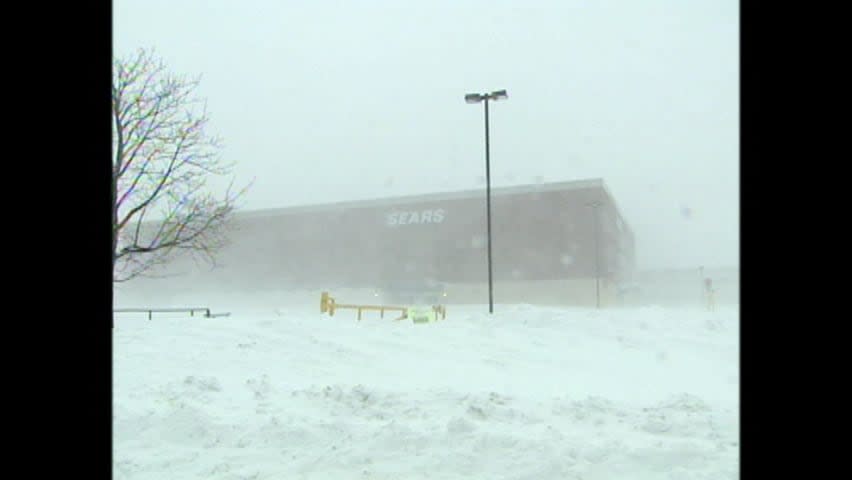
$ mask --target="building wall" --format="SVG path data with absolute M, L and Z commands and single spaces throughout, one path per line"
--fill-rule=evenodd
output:
M 484 195 L 480 198 L 426 201 L 406 204 L 352 208 L 238 219 L 235 228 L 234 246 L 220 256 L 223 264 L 256 271 L 279 272 L 281 278 L 299 282 L 335 282 L 348 285 L 377 285 L 417 275 L 454 283 L 474 283 L 487 281 L 487 236 Z M 541 280 L 595 277 L 596 271 L 595 216 L 583 203 L 599 194 L 594 189 L 494 197 L 492 201 L 492 258 L 494 279 L 504 281 Z M 633 241 L 618 230 L 613 216 L 602 214 L 600 220 L 599 251 L 602 277 L 616 277 L 629 269 L 632 257 L 619 262 L 619 249 Z
M 216 256 L 220 267 L 195 277 L 202 284 L 227 284 L 239 288 L 265 288 L 360 289 L 365 293 L 410 278 L 431 278 L 448 284 L 452 291 L 449 303 L 487 302 L 487 242 L 485 193 L 472 195 L 433 195 L 417 199 L 392 199 L 367 205 L 341 204 L 331 208 L 303 208 L 238 215 L 232 227 L 230 245 Z M 605 292 L 614 291 L 614 282 L 633 274 L 633 237 L 603 185 L 589 184 L 581 188 L 551 189 L 530 188 L 510 194 L 492 190 L 492 252 L 495 299 L 501 302 L 576 304 L 595 303 L 595 279 L 599 265 Z M 605 201 L 597 216 L 587 203 L 600 199 Z M 191 263 L 178 262 L 173 268 L 193 269 Z

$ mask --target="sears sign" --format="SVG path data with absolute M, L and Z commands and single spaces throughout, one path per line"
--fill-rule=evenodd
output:
M 442 209 L 428 209 L 417 211 L 405 211 L 393 212 L 387 215 L 386 220 L 387 225 L 392 227 L 396 226 L 417 224 L 440 223 L 444 221 L 445 211 Z

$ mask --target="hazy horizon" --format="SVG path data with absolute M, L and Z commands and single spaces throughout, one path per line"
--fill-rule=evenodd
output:
M 181 2 L 120 0 L 114 10 L 114 54 L 124 57 L 138 48 L 153 48 L 174 73 L 202 76 L 198 94 L 206 98 L 211 117 L 210 132 L 224 138 L 223 157 L 236 163 L 237 182 L 255 181 L 241 207 L 248 210 L 485 188 L 483 105 L 465 105 L 464 94 L 506 89 L 510 98 L 490 105 L 492 187 L 602 178 L 636 236 L 637 265 L 641 268 L 739 266 L 739 6 L 737 2 L 612 1 L 454 2 L 330 2 L 255 1 L 248 3 L 188 0 Z

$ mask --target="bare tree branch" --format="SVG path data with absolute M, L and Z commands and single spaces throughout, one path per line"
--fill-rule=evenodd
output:
M 215 266 L 215 255 L 225 245 L 227 227 L 238 202 L 249 186 L 233 193 L 233 180 L 223 196 L 215 196 L 206 190 L 206 180 L 213 176 L 231 176 L 233 165 L 220 159 L 221 141 L 205 131 L 209 121 L 206 102 L 193 96 L 200 80 L 173 75 L 150 51 L 141 50 L 127 59 L 115 59 L 112 98 L 114 164 L 112 184 L 113 218 L 113 258 L 114 282 L 122 282 L 140 276 L 151 276 L 155 267 L 167 264 L 180 252 L 189 252 L 193 258 L 198 257 Z

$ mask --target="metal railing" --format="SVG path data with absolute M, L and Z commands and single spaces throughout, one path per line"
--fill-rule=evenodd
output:
M 334 298 L 330 296 L 328 292 L 322 292 L 320 302 L 320 313 L 329 313 L 329 316 L 334 316 L 336 309 L 353 309 L 357 310 L 357 320 L 361 320 L 363 311 L 379 311 L 382 319 L 386 311 L 399 311 L 401 315 L 393 320 L 399 321 L 407 319 L 409 307 L 402 306 L 370 305 L 338 304 Z M 446 319 L 446 307 L 441 305 L 435 305 L 431 307 L 436 319 L 440 313 L 442 319 Z
M 208 307 L 191 307 L 187 308 L 130 308 L 114 309 L 114 313 L 148 313 L 148 320 L 150 321 L 154 312 L 161 313 L 176 313 L 189 312 L 191 317 L 196 312 L 204 312 L 204 317 L 209 318 L 213 316 Z

